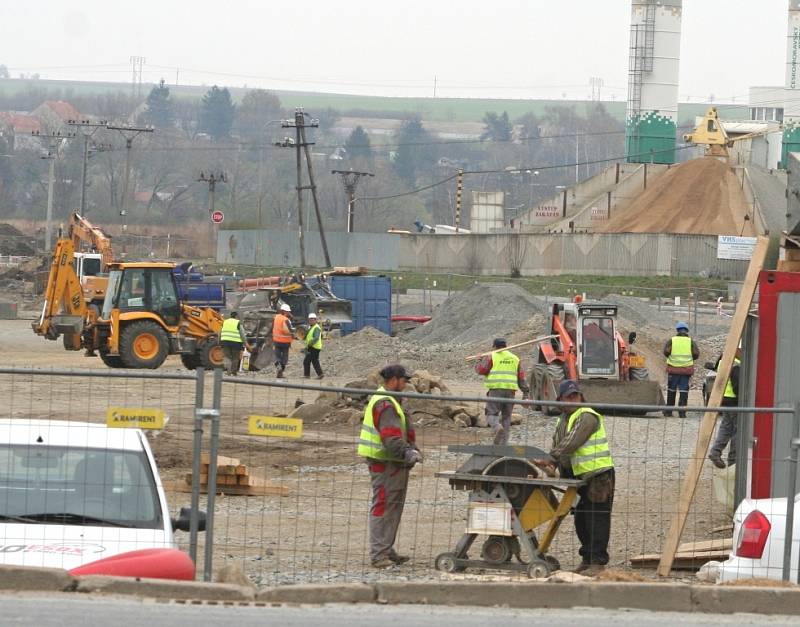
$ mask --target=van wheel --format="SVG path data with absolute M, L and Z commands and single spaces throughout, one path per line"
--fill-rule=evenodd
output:
M 131 323 L 122 330 L 119 347 L 120 357 L 125 367 L 140 369 L 154 369 L 160 367 L 168 356 L 169 342 L 168 336 L 161 326 L 151 320 L 145 320 Z

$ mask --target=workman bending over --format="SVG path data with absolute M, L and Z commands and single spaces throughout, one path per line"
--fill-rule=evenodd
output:
M 394 546 L 405 502 L 410 469 L 417 463 L 422 461 L 422 455 L 415 443 L 415 432 L 410 419 L 404 412 L 400 399 L 382 393 L 386 391 L 403 391 L 411 376 L 401 364 L 385 366 L 379 373 L 385 382 L 370 398 L 365 409 L 357 452 L 359 456 L 366 457 L 371 480 L 372 494 L 369 518 L 369 548 L 371 564 L 376 568 L 385 568 L 408 561 L 410 557 L 396 553 Z
M 485 385 L 488 389 L 487 396 L 491 398 L 514 398 L 518 389 L 523 392 L 523 399 L 528 398 L 530 390 L 519 357 L 507 350 L 507 341 L 502 338 L 498 338 L 493 341 L 493 352 L 481 358 L 475 367 L 476 373 L 485 376 Z M 513 404 L 509 402 L 503 403 L 487 400 L 485 412 L 489 426 L 493 429 L 494 437 L 494 444 L 501 445 L 507 444 L 509 439 Z
M 577 404 L 577 408 L 563 407 L 553 438 L 553 445 L 550 452 L 551 460 L 535 460 L 536 464 L 552 475 L 558 467 L 560 477 L 587 479 L 587 483 L 578 489 L 579 501 L 574 510 L 574 520 L 576 532 L 581 545 L 579 551 L 582 561 L 574 572 L 592 575 L 602 571 L 609 560 L 608 549 L 615 482 L 615 472 L 604 425 L 604 417 L 587 405 L 576 380 L 566 380 L 561 383 L 557 400 Z
M 709 458 L 716 467 L 721 469 L 727 467 L 722 458 L 722 452 L 728 444 L 727 466 L 735 465 L 736 461 L 736 439 L 738 414 L 734 412 L 724 412 L 718 427 L 717 434 L 710 451 Z M 726 384 L 721 405 L 725 407 L 738 407 L 741 355 L 741 348 L 737 348 L 729 378 Z M 718 371 L 722 356 L 721 354 L 715 365 L 714 369 Z

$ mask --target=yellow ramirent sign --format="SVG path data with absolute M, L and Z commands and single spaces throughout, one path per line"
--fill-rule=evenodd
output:
M 249 416 L 248 431 L 250 435 L 271 437 L 294 438 L 302 438 L 303 424 L 302 419 L 251 415 Z
M 107 410 L 107 426 L 117 428 L 163 429 L 165 422 L 165 414 L 163 410 L 151 408 L 141 408 L 109 407 Z

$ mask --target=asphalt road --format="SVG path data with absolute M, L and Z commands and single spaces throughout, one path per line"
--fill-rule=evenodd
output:
M 800 625 L 800 617 L 769 617 L 747 614 L 728 615 L 680 613 L 655 613 L 639 611 L 610 611 L 593 608 L 569 610 L 515 610 L 499 608 L 465 608 L 410 606 L 349 605 L 289 607 L 220 606 L 172 604 L 126 598 L 91 597 L 73 593 L 47 596 L 34 595 L 0 595 L 0 625 L 55 627 L 120 624 L 126 627 L 152 627 L 184 625 L 219 625 L 292 627 L 323 624 L 327 627 L 355 627 L 380 625 L 384 627 L 442 627 L 448 625 L 463 627 L 484 627 L 495 624 L 511 627 L 541 625 L 552 627 L 569 626 L 582 623 L 598 626 L 622 626 L 681 625 L 685 627 L 697 625 Z

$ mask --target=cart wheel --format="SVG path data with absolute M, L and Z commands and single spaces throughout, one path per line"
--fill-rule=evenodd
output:
M 494 564 L 501 564 L 510 561 L 513 555 L 513 548 L 507 538 L 500 536 L 490 536 L 484 543 L 481 550 L 481 557 L 488 562 Z
M 549 565 L 543 560 L 538 559 L 531 561 L 527 568 L 528 577 L 532 579 L 542 579 L 548 577 L 550 573 Z
M 465 570 L 465 567 L 458 566 L 455 555 L 452 553 L 442 553 L 435 558 L 435 569 L 439 571 L 448 573 L 459 572 Z

